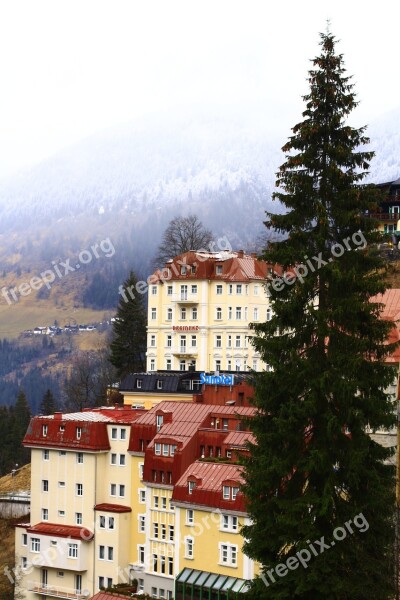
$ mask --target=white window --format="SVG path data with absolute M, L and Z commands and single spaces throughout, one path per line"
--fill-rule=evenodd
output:
M 69 543 L 68 546 L 68 557 L 71 558 L 78 558 L 78 544 L 74 543 Z
M 43 460 L 48 461 L 49 459 L 49 450 L 47 449 L 45 450 L 43 450 L 42 456 Z
M 106 517 L 104 515 L 100 515 L 99 518 L 99 526 L 101 529 L 105 529 L 106 527 Z
M 153 536 L 154 538 L 158 538 L 159 534 L 159 527 L 158 523 L 153 523 Z
M 125 464 L 125 454 L 120 454 L 119 459 L 119 465 L 121 466 L 125 466 L 126 462 Z
M 105 586 L 105 578 L 102 576 L 101 575 L 98 579 L 98 585 L 99 589 L 104 588 Z
M 163 444 L 163 456 L 169 456 L 169 445 L 167 444 Z
M 228 294 L 231 295 L 232 295 L 233 291 L 233 284 L 229 284 L 228 287 Z
M 82 432 L 82 428 L 80 427 L 76 427 L 76 438 L 77 440 L 81 439 Z
M 232 307 L 228 307 L 228 320 L 232 320 L 232 309 L 233 311 Z
M 221 307 L 217 307 L 216 310 L 216 320 L 222 320 L 222 309 Z
M 76 462 L 79 464 L 83 464 L 83 460 L 84 460 L 83 456 L 83 452 L 78 452 L 76 455 Z
M 223 486 L 223 499 L 230 499 L 230 492 L 231 488 L 228 486 Z
M 145 560 L 145 546 L 140 546 L 142 545 L 138 546 L 138 561 L 140 564 L 144 564 Z
M 48 492 L 49 490 L 49 484 L 48 480 L 42 480 L 42 491 L 44 492 Z
M 179 361 L 179 370 L 181 371 L 185 371 L 186 365 L 186 361 L 183 359 Z
M 167 311 L 167 319 L 168 321 L 172 321 L 172 308 L 168 308 Z
M 171 348 L 172 346 L 172 335 L 167 335 L 166 338 L 166 347 Z
M 197 346 L 197 336 L 195 335 L 191 335 L 191 346 L 192 348 L 196 348 Z
M 161 444 L 159 443 L 155 443 L 155 454 L 157 455 L 161 455 Z
M 186 275 L 187 271 L 187 269 L 186 265 L 182 265 L 180 271 L 181 275 Z
M 189 481 L 188 484 L 188 493 L 191 494 L 192 494 L 193 491 L 196 485 L 196 482 L 192 481 Z
M 113 547 L 108 547 L 107 552 L 107 559 L 110 561 L 114 560 L 113 559 Z
M 104 560 L 105 558 L 105 547 L 104 545 L 100 545 L 99 548 L 99 558 L 100 560 Z
M 236 287 L 236 294 L 241 295 L 242 293 L 242 284 L 237 284 Z
M 31 540 L 31 551 L 36 553 L 40 552 L 40 540 L 41 539 L 32 537 Z
M 197 294 L 197 285 L 195 284 L 193 285 L 191 285 L 191 293 L 193 294 Z
M 259 295 L 259 285 L 254 285 L 254 295 L 257 296 Z
M 187 509 L 186 512 L 186 524 L 189 525 L 193 525 L 194 521 L 194 510 L 192 509 Z
M 216 294 L 218 295 L 222 295 L 223 291 L 223 286 L 221 284 L 217 284 L 216 289 Z
M 157 293 L 157 287 L 156 285 L 152 285 L 151 289 L 152 295 L 156 295 Z
M 111 438 L 115 440 L 116 438 L 117 440 L 117 428 L 112 428 L 111 433 Z
M 110 458 L 110 462 L 112 465 L 116 465 L 117 463 L 117 454 L 115 453 L 111 453 Z
M 140 463 L 139 466 L 139 476 L 140 480 L 143 480 L 144 468 L 144 463 Z
M 169 533 L 168 537 L 169 541 L 174 541 L 174 525 L 169 525 Z
M 22 569 L 26 569 L 27 567 L 27 557 L 21 557 L 21 567 Z
M 232 367 L 232 363 L 231 359 L 228 359 L 227 362 L 227 370 L 230 371 Z
M 227 531 L 234 532 L 238 532 L 238 517 L 233 515 L 229 515 L 223 514 L 221 516 L 221 529 Z
M 28 537 L 26 533 L 25 533 L 23 534 L 22 535 L 22 539 L 21 543 L 23 546 L 27 546 L 28 542 Z
M 172 368 L 172 366 L 171 359 L 167 358 L 166 361 L 166 370 L 171 370 Z
M 227 348 L 231 348 L 232 346 L 232 335 L 229 334 L 227 337 Z
M 143 504 L 144 503 L 146 502 L 146 490 L 144 489 L 140 489 L 139 492 L 139 502 Z
M 222 336 L 220 335 L 216 335 L 215 342 L 215 347 L 217 348 L 221 348 L 222 346 Z
M 162 497 L 161 499 L 162 503 L 162 509 L 166 510 L 165 509 L 167 508 L 167 504 L 166 500 L 167 501 L 166 497 Z
M 63 481 L 59 481 L 58 483 L 58 487 L 63 488 L 65 488 L 65 482 Z
M 152 347 L 156 347 L 156 337 L 155 335 L 151 335 L 150 340 L 150 346 Z
M 220 564 L 228 566 L 237 566 L 237 555 L 238 549 L 237 545 L 233 545 L 225 543 L 219 544 L 220 554 Z
M 65 510 L 58 510 L 58 516 L 61 517 L 65 517 Z
M 197 320 L 198 316 L 197 309 L 195 306 L 193 309 L 192 307 L 192 317 L 191 315 L 192 320 Z
M 139 532 L 145 532 L 145 515 L 138 515 L 138 528 Z
M 257 371 L 258 366 L 258 362 L 257 359 L 253 359 L 252 365 L 252 369 L 255 371 Z
M 254 321 L 258 321 L 259 317 L 259 310 L 256 306 L 253 310 L 253 319 Z
M 185 558 L 189 559 L 193 559 L 194 557 L 194 539 L 191 537 L 185 537 Z
M 137 588 L 138 592 L 143 592 L 144 590 L 144 579 L 139 578 L 138 581 L 138 586 Z
M 166 526 L 165 524 L 161 524 L 161 538 L 162 540 L 166 540 Z
M 142 387 L 143 380 L 141 379 L 137 379 L 136 382 L 136 387 L 137 389 L 141 389 Z
M 121 428 L 120 433 L 120 440 L 125 440 L 126 438 L 126 430 L 125 428 Z
M 248 309 L 246 306 L 244 309 L 244 319 L 247 320 L 248 320 Z
M 62 578 L 64 577 L 64 571 L 57 571 L 57 572 L 56 576 Z
M 272 311 L 269 307 L 266 312 L 266 321 L 270 321 L 272 317 Z
M 76 495 L 79 496 L 83 496 L 83 484 L 79 483 L 77 483 L 76 486 Z
M 241 307 L 236 307 L 236 318 L 237 320 L 241 320 L 242 316 L 242 312 Z
M 75 515 L 75 521 L 76 525 L 81 525 L 83 522 L 82 513 L 80 512 L 76 512 Z
M 186 308 L 184 307 L 182 308 L 181 309 L 181 320 L 186 320 Z
M 231 494 L 232 500 L 235 500 L 238 492 L 239 492 L 239 487 L 232 487 L 232 491 Z
M 240 348 L 241 346 L 241 337 L 240 335 L 236 335 L 235 338 L 235 348 Z
M 173 292 L 173 287 L 172 285 L 168 285 L 167 288 L 167 294 L 168 296 L 172 296 Z
M 48 432 L 48 425 L 43 425 L 42 428 L 42 433 L 43 437 L 46 437 Z
M 216 265 L 216 274 L 222 274 L 223 266 L 221 265 Z
M 115 521 L 114 517 L 109 517 L 108 520 L 108 528 L 109 530 L 113 530 L 115 526 Z
M 125 485 L 121 484 L 119 486 L 119 497 L 125 497 Z
M 175 452 L 177 448 L 177 446 L 175 445 L 171 445 L 170 448 L 170 455 L 171 457 L 174 456 Z
M 150 369 L 148 370 L 152 371 L 155 371 L 155 359 L 153 358 L 151 359 L 150 360 Z
M 48 519 L 48 510 L 47 508 L 43 508 L 42 511 L 42 519 L 43 521 L 47 521 Z
M 215 371 L 218 371 L 218 373 L 221 369 L 221 360 L 219 359 L 218 358 L 215 362 Z
M 116 484 L 112 483 L 110 485 L 110 495 L 112 496 L 116 496 Z
M 156 320 L 157 316 L 157 312 L 156 308 L 151 308 L 151 320 Z

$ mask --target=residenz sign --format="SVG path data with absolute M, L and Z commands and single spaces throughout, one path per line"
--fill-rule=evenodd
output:
M 200 373 L 200 382 L 201 384 L 224 385 L 229 386 L 234 385 L 234 375 L 206 375 L 206 373 Z

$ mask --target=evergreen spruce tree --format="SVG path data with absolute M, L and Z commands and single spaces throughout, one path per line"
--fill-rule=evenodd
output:
M 45 415 L 49 415 L 53 414 L 56 410 L 56 405 L 54 397 L 50 389 L 47 389 L 47 390 L 44 395 L 39 410 L 40 414 Z
M 14 463 L 20 467 L 23 465 L 28 463 L 30 458 L 30 450 L 22 446 L 22 441 L 25 435 L 29 425 L 31 417 L 31 413 L 26 396 L 23 390 L 20 390 L 17 396 L 13 414 L 13 425 L 12 429 L 13 435 L 13 457 Z
M 113 340 L 111 343 L 110 363 L 117 369 L 117 373 L 120 378 L 131 372 L 143 371 L 146 367 L 145 362 L 145 354 L 147 342 L 146 333 L 147 318 L 143 299 L 143 295 L 139 294 L 136 289 L 137 279 L 133 271 L 124 282 L 113 330 Z
M 394 369 L 384 365 L 384 358 L 395 346 L 386 344 L 391 324 L 380 319 L 381 304 L 370 300 L 385 289 L 380 261 L 372 249 L 379 236 L 375 222 L 366 215 L 376 207 L 376 191 L 363 183 L 372 154 L 361 147 L 368 142 L 364 128 L 354 129 L 345 120 L 357 103 L 350 78 L 345 75 L 342 55 L 335 53 L 335 36 L 321 33 L 321 52 L 309 73 L 310 92 L 304 97 L 306 105 L 302 122 L 298 123 L 283 150 L 286 158 L 277 175 L 277 198 L 287 208 L 284 214 L 267 213 L 266 227 L 283 234 L 283 241 L 269 244 L 262 258 L 270 263 L 282 265 L 284 277 L 272 274 L 268 285 L 273 313 L 271 321 L 254 326 L 254 346 L 273 370 L 256 375 L 255 404 L 258 409 L 253 425 L 256 442 L 244 467 L 248 511 L 252 524 L 244 528 L 245 552 L 261 563 L 263 578 L 256 579 L 249 597 L 279 600 L 380 600 L 393 598 L 392 550 L 393 546 L 394 471 L 386 462 L 392 452 L 373 441 L 365 429 L 392 428 L 395 408 L 384 390 L 395 378 Z M 297 553 L 303 551 L 304 562 L 300 565 Z

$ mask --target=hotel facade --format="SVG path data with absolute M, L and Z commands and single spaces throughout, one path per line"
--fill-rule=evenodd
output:
M 235 371 L 246 372 L 250 369 L 259 371 L 266 367 L 251 343 L 250 323 L 263 322 L 271 318 L 269 298 L 264 285 L 266 278 L 274 267 L 257 259 L 256 255 L 248 255 L 243 252 L 219 252 L 215 253 L 190 251 L 174 258 L 167 262 L 164 269 L 158 270 L 153 274 L 149 288 L 147 342 L 147 371 L 152 372 L 160 370 L 184 371 L 188 370 L 209 372 L 218 371 Z

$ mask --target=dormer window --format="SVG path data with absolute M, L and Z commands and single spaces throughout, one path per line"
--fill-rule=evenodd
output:
M 180 271 L 181 275 L 186 275 L 187 271 L 187 269 L 186 265 L 181 265 L 181 267 Z
M 188 493 L 191 494 L 192 494 L 193 491 L 196 485 L 196 482 L 194 481 L 189 481 L 188 484 Z
M 163 381 L 161 380 L 157 380 L 157 389 L 161 390 L 162 388 L 163 390 Z
M 79 440 L 81 439 L 82 429 L 81 427 L 76 427 L 76 439 Z
M 142 388 L 142 384 L 143 380 L 141 379 L 137 379 L 136 383 L 136 387 L 137 389 L 141 389 Z
M 42 428 L 42 436 L 45 437 L 47 436 L 48 430 L 48 425 L 43 425 Z
M 160 430 L 163 424 L 163 415 L 157 415 L 156 417 L 156 421 L 157 433 Z
M 222 273 L 222 269 L 223 269 L 222 265 L 216 265 L 216 273 L 217 275 L 221 275 Z

